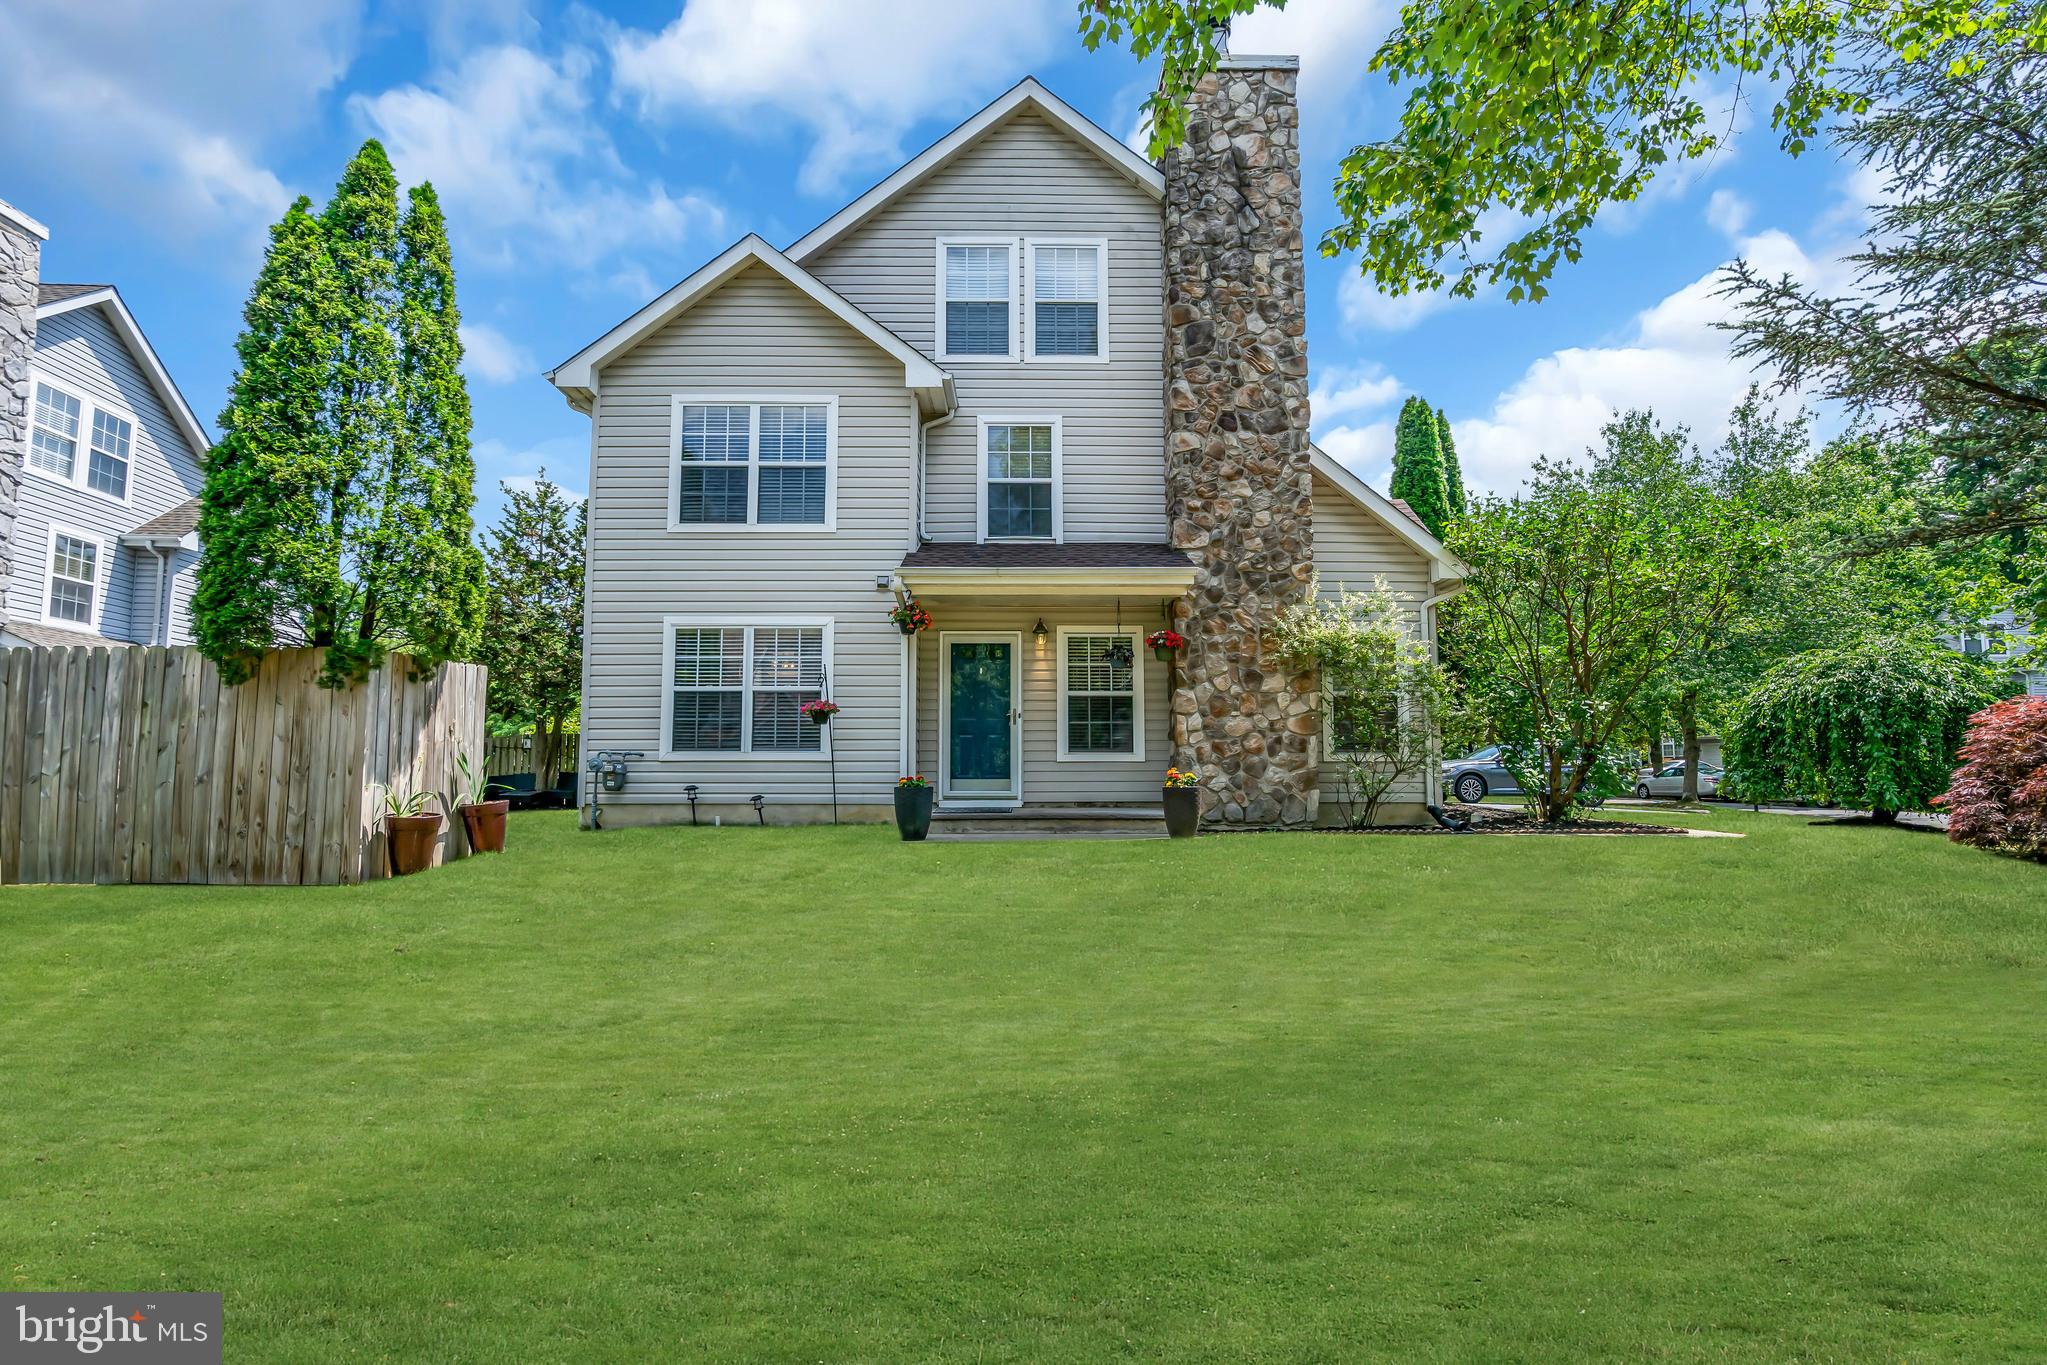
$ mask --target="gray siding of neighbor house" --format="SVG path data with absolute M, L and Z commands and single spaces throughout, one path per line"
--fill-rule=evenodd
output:
M 152 557 L 118 548 L 118 536 L 196 496 L 202 484 L 198 452 L 192 450 L 127 346 L 98 308 L 81 308 L 40 319 L 32 367 L 37 377 L 129 419 L 133 425 L 127 501 L 50 479 L 32 468 L 24 469 L 17 525 L 14 570 L 8 585 L 7 616 L 30 621 L 43 621 L 52 521 L 92 534 L 100 545 L 100 633 L 113 640 L 140 641 L 146 628 L 151 596 L 136 596 L 138 570 L 153 575 Z M 183 591 L 176 593 L 171 643 L 189 642 L 190 573 L 197 556 L 181 552 Z M 81 425 L 79 460 L 85 460 L 90 426 Z
M 1144 750 L 1142 759 L 1061 761 L 1058 756 L 1060 725 L 1057 670 L 1060 628 L 1114 629 L 1114 604 L 993 604 L 982 606 L 933 605 L 934 628 L 917 636 L 917 764 L 934 788 L 940 788 L 946 758 L 940 739 L 940 717 L 945 702 L 942 665 L 942 632 L 1016 632 L 1021 636 L 1022 796 L 1028 805 L 1071 805 L 1133 803 L 1159 805 L 1162 774 L 1171 762 L 1167 728 L 1169 706 L 1168 668 L 1143 647 L 1141 634 L 1160 626 L 1153 601 L 1125 601 L 1123 627 L 1137 633 L 1139 688 L 1143 711 Z M 1030 631 L 1041 618 L 1049 631 L 1043 647 L 1037 646 Z
M 711 754 L 664 761 L 664 617 L 674 615 L 831 617 L 835 625 L 830 691 L 844 711 L 831 726 L 843 803 L 888 804 L 900 765 L 900 635 L 885 617 L 892 600 L 874 582 L 898 566 L 911 536 L 914 425 L 901 365 L 766 268 L 755 265 L 603 369 L 595 408 L 588 580 L 584 749 L 640 750 L 624 794 L 606 805 L 627 821 L 636 805 L 682 803 L 685 784 L 697 784 L 703 801 L 742 803 L 758 792 L 774 807 L 829 802 L 831 766 L 817 757 Z M 838 396 L 837 531 L 669 529 L 672 398 L 676 393 Z
M 1027 108 L 995 128 L 941 170 L 901 195 L 843 238 L 802 263 L 818 277 L 927 355 L 936 359 L 937 242 L 940 237 L 986 235 L 1095 237 L 1108 239 L 1109 358 L 1106 363 L 940 361 L 956 378 L 959 413 L 950 424 L 932 431 L 927 460 L 926 534 L 933 540 L 974 540 L 976 532 L 978 416 L 1052 413 L 1063 417 L 1063 537 L 1070 541 L 1165 540 L 1162 221 L 1160 203 L 1040 115 Z
M 1344 591 L 1371 592 L 1380 580 L 1404 602 L 1412 605 L 1407 617 L 1408 628 L 1418 635 L 1425 632 L 1419 605 L 1432 594 L 1430 562 L 1369 513 L 1323 479 L 1313 482 L 1314 555 L 1321 597 L 1333 599 Z M 1418 774 L 1411 780 L 1405 780 L 1388 795 L 1388 801 L 1410 804 L 1408 810 L 1388 813 L 1382 818 L 1391 821 L 1421 818 L 1420 803 L 1426 801 L 1425 774 Z M 1322 816 L 1324 824 L 1337 818 L 1335 799 L 1343 780 L 1343 765 L 1325 760 L 1320 769 Z

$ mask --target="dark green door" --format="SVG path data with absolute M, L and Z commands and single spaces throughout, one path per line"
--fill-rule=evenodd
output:
M 968 640 L 947 640 L 949 731 L 948 790 L 962 796 L 1013 796 L 1015 792 L 1014 732 L 1016 645 L 1012 640 Z

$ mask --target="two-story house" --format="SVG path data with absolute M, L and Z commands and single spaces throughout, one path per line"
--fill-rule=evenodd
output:
M 583 746 L 633 752 L 625 790 L 604 798 L 606 823 L 698 818 L 746 819 L 757 794 L 769 820 L 828 819 L 833 789 L 849 815 L 883 819 L 898 775 L 924 774 L 944 811 L 1156 805 L 1170 763 L 1200 771 L 1208 819 L 1256 826 L 1316 821 L 1325 736 L 1316 683 L 1267 655 L 1263 635 L 1275 612 L 1307 591 L 1390 584 L 1424 637 L 1461 570 L 1418 522 L 1310 444 L 1294 58 L 1235 57 L 1196 94 L 1187 144 L 1154 165 L 1027 79 L 784 250 L 750 235 L 554 369 L 548 377 L 592 421 Z M 930 613 L 931 628 L 906 637 L 887 614 L 912 599 Z M 1157 659 L 1144 637 L 1169 626 L 1188 641 L 1174 657 Z M 805 722 L 799 706 L 823 695 L 842 709 L 826 727 Z M 1410 818 L 1433 796 L 1433 774 L 1401 794 Z
M 0 422 L 0 645 L 180 644 L 190 641 L 189 605 L 199 553 L 196 531 L 202 455 L 211 441 L 113 285 L 57 284 L 39 280 L 40 247 L 48 232 L 36 220 L 0 201 L 0 406 L 7 418 Z

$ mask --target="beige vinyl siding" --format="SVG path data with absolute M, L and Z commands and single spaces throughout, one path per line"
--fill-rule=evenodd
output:
M 1167 681 L 1168 666 L 1154 659 L 1141 643 L 1143 634 L 1162 625 L 1153 602 L 1125 601 L 1122 616 L 1125 629 L 1136 633 L 1140 692 L 1143 699 L 1144 757 L 1140 760 L 1059 760 L 1058 633 L 1061 627 L 1114 628 L 1114 603 L 986 606 L 948 602 L 932 603 L 935 626 L 917 637 L 917 768 L 938 790 L 945 758 L 940 746 L 940 714 L 945 703 L 941 665 L 941 632 L 1020 632 L 1021 638 L 1023 800 L 1026 805 L 1069 805 L 1119 803 L 1159 804 L 1162 775 L 1171 762 L 1166 726 L 1170 703 Z M 1033 640 L 1032 627 L 1041 618 L 1048 632 L 1042 647 Z
M 1319 477 L 1312 482 L 1314 557 L 1321 596 L 1332 599 L 1344 591 L 1371 592 L 1380 580 L 1408 606 L 1407 627 L 1418 635 L 1424 632 L 1420 604 L 1430 596 L 1431 568 L 1429 561 L 1339 490 Z M 1341 764 L 1324 762 L 1320 771 L 1325 818 L 1329 818 L 1342 778 Z M 1420 774 L 1395 788 L 1388 800 L 1419 803 L 1426 800 L 1424 776 Z
M 973 540 L 976 534 L 977 418 L 987 414 L 1049 414 L 1064 419 L 1063 537 L 1070 541 L 1165 540 L 1163 396 L 1162 220 L 1159 202 L 1034 111 L 1025 110 L 989 131 L 979 142 L 804 264 L 819 278 L 927 355 L 936 356 L 937 240 L 951 236 L 1107 238 L 1109 360 L 1103 364 L 949 360 L 944 365 L 956 378 L 959 414 L 949 425 L 932 431 L 928 455 L 926 533 L 933 540 Z M 1028 307 L 1027 294 L 1019 288 L 1018 307 Z
M 910 536 L 913 424 L 902 366 L 770 271 L 755 265 L 602 370 L 593 419 L 587 689 L 583 738 L 586 749 L 639 750 L 626 791 L 606 803 L 681 802 L 684 784 L 697 784 L 705 802 L 742 802 L 757 792 L 776 804 L 829 801 L 831 766 L 816 757 L 716 754 L 662 761 L 666 699 L 663 618 L 671 615 L 832 617 L 835 625 L 829 692 L 844 710 L 831 726 L 842 802 L 887 803 L 900 768 L 900 636 L 885 618 L 891 599 L 873 585 L 899 563 Z M 837 531 L 723 530 L 708 526 L 669 531 L 672 396 L 678 393 L 812 394 L 838 397 Z
M 118 536 L 186 501 L 201 490 L 199 453 L 192 450 L 126 345 L 98 308 L 87 306 L 40 319 L 31 367 L 38 378 L 132 421 L 128 497 L 124 502 L 85 487 L 57 482 L 27 467 L 22 471 L 13 569 L 2 614 L 32 621 L 42 620 L 49 562 L 49 528 L 52 521 L 90 533 L 101 547 L 98 589 L 102 596 L 99 632 L 113 640 L 141 639 L 149 605 L 144 601 L 140 618 L 134 618 L 135 555 L 117 546 Z M 89 454 L 90 412 L 83 410 L 77 459 L 83 464 Z M 174 624 L 180 638 L 189 638 L 189 612 Z

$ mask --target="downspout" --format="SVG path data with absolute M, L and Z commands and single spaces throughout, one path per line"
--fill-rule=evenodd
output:
M 149 644 L 169 645 L 168 628 L 165 618 L 165 607 L 167 596 L 167 583 L 171 562 L 170 554 L 160 545 L 152 544 L 151 548 L 157 559 L 157 569 L 154 586 L 154 600 Z
M 914 485 L 916 503 L 915 526 L 915 543 L 921 545 L 925 538 L 926 524 L 926 486 L 929 432 L 949 424 L 958 416 L 955 409 L 919 425 Z
M 1437 626 L 1437 607 L 1461 593 L 1463 586 L 1461 579 L 1456 586 L 1428 597 L 1419 605 L 1430 648 L 1430 657 L 1433 662 L 1441 662 Z M 1440 807 L 1443 802 L 1441 786 L 1441 735 L 1436 736 L 1436 760 L 1429 765 L 1425 772 L 1426 804 Z

